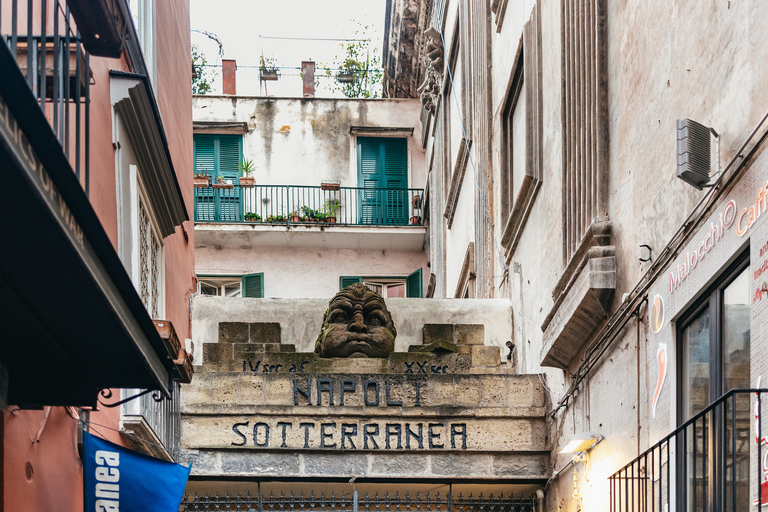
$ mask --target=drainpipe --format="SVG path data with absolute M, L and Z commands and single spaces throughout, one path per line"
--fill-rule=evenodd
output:
M 543 491 L 539 489 L 540 490 L 536 490 L 537 510 L 539 512 L 544 512 L 545 510 L 544 506 L 545 504 L 545 496 Z

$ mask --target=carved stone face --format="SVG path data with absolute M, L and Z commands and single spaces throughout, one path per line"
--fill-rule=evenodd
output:
M 327 358 L 334 357 L 358 357 L 387 358 L 394 350 L 394 342 L 397 333 L 388 310 L 382 297 L 362 284 L 358 283 L 348 287 L 337 293 L 331 301 L 324 317 L 323 326 L 316 343 L 315 352 L 321 357 Z

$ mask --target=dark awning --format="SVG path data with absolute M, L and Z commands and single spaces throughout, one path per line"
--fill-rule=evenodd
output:
M 0 154 L 0 312 L 0 361 L 8 370 L 8 403 L 20 405 L 94 405 L 99 388 L 157 388 L 167 394 L 173 370 L 173 362 L 89 201 L 77 180 L 61 148 L 5 44 L 0 44 Z

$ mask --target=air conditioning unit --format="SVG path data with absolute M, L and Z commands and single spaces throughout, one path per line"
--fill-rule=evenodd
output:
M 710 181 L 712 177 L 711 152 L 711 139 L 713 134 L 717 137 L 716 132 L 708 127 L 689 119 L 677 120 L 677 177 L 700 190 L 704 188 Z

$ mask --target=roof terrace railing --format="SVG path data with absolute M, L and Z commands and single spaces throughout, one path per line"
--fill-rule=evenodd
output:
M 422 225 L 423 189 L 407 189 L 344 187 L 327 188 L 314 186 L 270 185 L 241 186 L 237 184 L 216 183 L 194 189 L 195 222 L 213 222 L 232 223 L 259 222 L 277 224 L 298 224 L 309 225 L 315 223 L 366 226 L 397 226 Z

